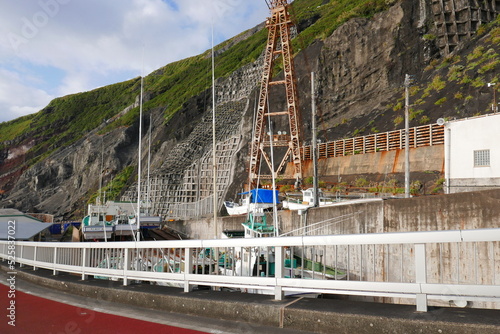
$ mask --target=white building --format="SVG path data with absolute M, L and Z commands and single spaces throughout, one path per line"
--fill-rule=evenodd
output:
M 500 113 L 497 113 L 470 118 L 451 121 L 445 123 L 445 192 L 452 193 L 495 188 L 500 187 Z

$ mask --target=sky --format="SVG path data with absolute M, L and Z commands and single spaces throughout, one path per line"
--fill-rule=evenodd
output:
M 234 36 L 264 21 L 270 14 L 265 0 L 0 0 L 0 123 L 41 110 L 54 98 L 97 88 L 147 74 L 174 61 L 199 54 L 212 47 L 212 24 L 216 44 Z

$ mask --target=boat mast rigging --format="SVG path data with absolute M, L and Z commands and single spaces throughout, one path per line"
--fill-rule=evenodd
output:
M 293 163 L 293 175 L 281 176 L 285 178 L 292 178 L 298 181 L 302 180 L 302 173 L 298 111 L 298 103 L 291 44 L 291 30 L 292 22 L 290 17 L 288 0 L 265 0 L 271 12 L 271 17 L 267 19 L 268 36 L 265 53 L 264 63 L 253 137 L 251 143 L 249 174 L 249 181 L 250 189 L 257 186 L 258 171 L 263 157 L 271 171 L 271 175 L 259 175 L 263 178 L 270 178 L 281 173 L 290 155 Z M 288 120 L 290 133 L 277 136 L 271 145 L 275 147 L 283 147 L 287 149 L 275 172 L 268 154 L 265 150 L 266 146 L 265 140 L 266 118 L 277 116 L 288 116 Z M 286 111 L 270 111 L 267 104 L 270 86 L 283 86 L 286 94 Z M 279 60 L 281 61 L 284 79 L 280 80 L 272 80 L 273 69 Z

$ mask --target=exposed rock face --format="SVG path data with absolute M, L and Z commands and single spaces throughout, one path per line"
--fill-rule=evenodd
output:
M 380 106 L 392 96 L 394 89 L 403 84 L 405 73 L 419 73 L 424 65 L 423 42 L 420 31 L 416 24 L 421 13 L 418 9 L 418 3 L 405 2 L 391 7 L 388 11 L 378 14 L 370 20 L 360 18 L 352 19 L 334 32 L 330 37 L 326 39 L 319 58 L 318 79 L 318 97 L 322 120 L 325 124 L 321 125 L 326 131 L 325 136 L 329 139 L 338 138 L 338 133 L 333 132 L 333 127 L 338 124 L 347 123 L 357 117 L 371 113 L 376 113 Z M 383 131 L 392 129 L 378 129 Z
M 104 136 L 97 136 L 95 132 L 71 146 L 57 152 L 50 157 L 34 165 L 22 174 L 8 197 L 3 203 L 10 206 L 33 212 L 47 212 L 59 215 L 64 215 L 72 211 L 85 210 L 85 204 L 80 199 L 90 192 L 96 190 L 99 184 L 101 175 L 106 183 L 113 176 L 127 165 L 132 163 L 135 150 L 131 149 L 131 145 L 137 145 L 136 134 L 137 128 L 131 127 L 116 130 Z

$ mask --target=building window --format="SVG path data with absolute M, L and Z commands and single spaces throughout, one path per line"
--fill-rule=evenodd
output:
M 474 167 L 479 167 L 490 166 L 490 150 L 478 150 L 474 151 Z

